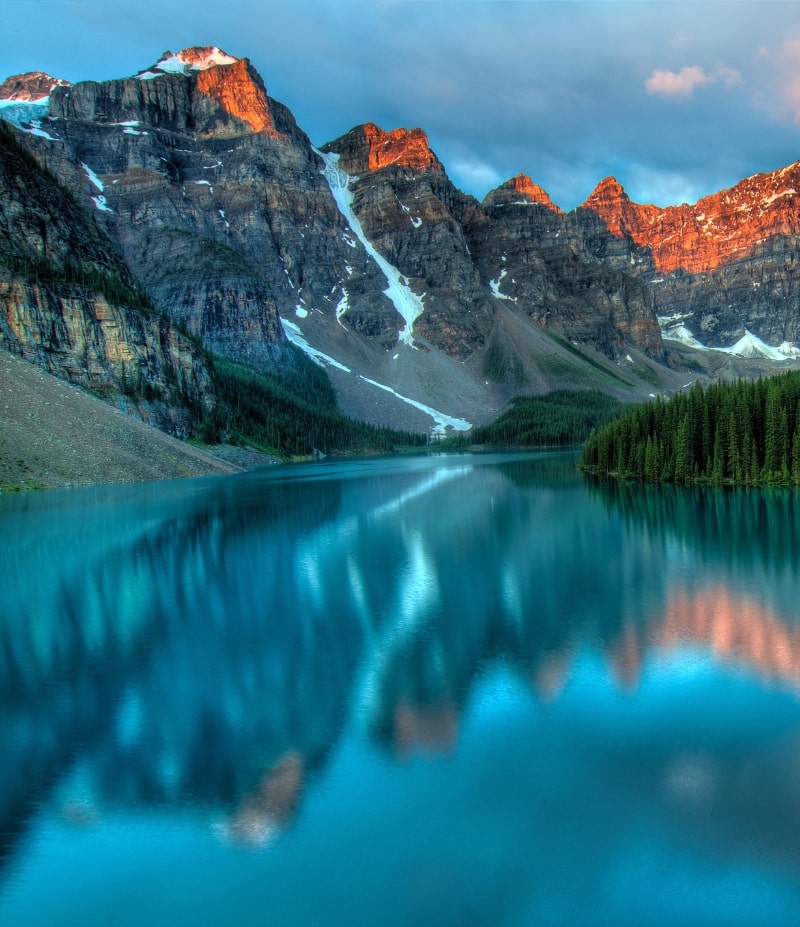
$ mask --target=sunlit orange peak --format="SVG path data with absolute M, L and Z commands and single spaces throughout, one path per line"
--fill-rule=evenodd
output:
M 411 129 L 399 128 L 387 133 L 371 121 L 362 127 L 365 140 L 368 146 L 368 167 L 373 171 L 392 164 L 415 170 L 422 170 L 438 164 L 438 160 L 430 148 L 426 133 L 420 128 Z
M 523 173 L 519 173 L 500 186 L 499 191 L 506 191 L 528 202 L 541 204 L 555 212 L 561 213 L 562 211 L 557 205 L 553 203 L 548 193 L 527 175 Z

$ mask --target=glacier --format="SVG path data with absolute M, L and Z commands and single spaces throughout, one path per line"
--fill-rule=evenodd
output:
M 742 337 L 734 344 L 728 347 L 718 347 L 708 346 L 699 341 L 696 337 L 682 322 L 683 316 L 658 317 L 663 339 L 677 342 L 701 351 L 723 353 L 744 358 L 752 358 L 761 357 L 781 364 L 792 358 L 800 357 L 800 350 L 793 342 L 784 341 L 779 347 L 771 346 L 747 329 Z

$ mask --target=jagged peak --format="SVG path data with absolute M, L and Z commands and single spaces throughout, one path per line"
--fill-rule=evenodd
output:
M 592 204 L 598 202 L 621 201 L 630 199 L 629 198 L 623 187 L 614 176 L 608 176 L 599 182 L 593 191 L 583 205 L 588 208 L 592 208 Z
M 228 66 L 236 63 L 242 59 L 229 55 L 216 46 L 193 46 L 174 53 L 169 50 L 165 51 L 157 62 L 150 68 L 136 75 L 141 79 L 153 78 L 166 74 L 187 74 L 198 71 L 204 71 L 213 67 Z
M 488 206 L 501 205 L 508 205 L 514 202 L 530 203 L 542 205 L 557 213 L 562 213 L 561 209 L 553 203 L 548 193 L 527 175 L 523 173 L 519 173 L 488 193 L 484 200 L 484 204 Z
M 71 86 L 68 81 L 54 77 L 44 71 L 33 71 L 8 77 L 0 86 L 0 100 L 18 102 L 36 102 L 48 97 L 55 86 Z
M 427 135 L 421 128 L 408 129 L 400 127 L 388 132 L 371 121 L 355 127 L 343 136 L 324 146 L 323 150 L 339 153 L 341 166 L 347 173 L 354 174 L 378 170 L 390 166 L 396 166 L 414 170 L 428 170 L 443 171 L 442 165 L 430 147 Z

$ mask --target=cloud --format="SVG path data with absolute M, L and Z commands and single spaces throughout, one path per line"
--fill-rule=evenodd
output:
M 711 74 L 707 73 L 702 67 L 696 65 L 681 68 L 680 72 L 675 72 L 664 70 L 655 70 L 651 76 L 645 81 L 645 86 L 648 93 L 657 94 L 674 98 L 689 98 L 693 95 L 695 88 L 719 82 L 729 89 L 741 83 L 742 79 L 740 72 L 736 69 L 724 66 L 719 68 Z
M 692 96 L 695 88 L 714 82 L 715 78 L 710 76 L 699 66 L 682 67 L 678 73 L 664 70 L 655 70 L 645 83 L 646 91 L 651 94 L 657 94 L 675 98 L 688 98 Z

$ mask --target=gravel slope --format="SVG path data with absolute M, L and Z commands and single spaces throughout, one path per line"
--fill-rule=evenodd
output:
M 237 462 L 221 460 L 204 451 L 173 438 L 126 415 L 79 389 L 0 349 L 0 486 L 25 488 L 73 486 L 112 482 L 128 482 L 237 472 L 243 469 Z

